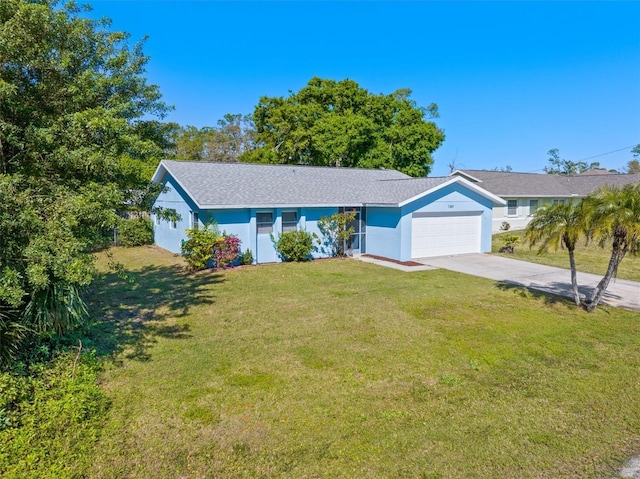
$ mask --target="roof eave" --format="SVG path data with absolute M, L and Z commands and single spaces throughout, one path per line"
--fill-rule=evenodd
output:
M 459 183 L 488 199 L 496 206 L 502 206 L 506 204 L 506 201 L 490 192 L 459 176 L 455 176 L 449 180 L 421 193 L 399 203 L 398 206 L 402 207 L 410 203 L 428 195 L 454 183 Z

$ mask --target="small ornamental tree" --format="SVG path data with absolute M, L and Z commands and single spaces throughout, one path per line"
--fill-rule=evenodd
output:
M 295 262 L 305 261 L 309 259 L 314 248 L 313 243 L 314 236 L 303 230 L 297 231 L 288 231 L 281 234 L 275 244 L 278 253 L 284 261 L 297 261 Z
M 357 213 L 355 210 L 350 212 L 339 212 L 327 217 L 321 217 L 318 222 L 318 227 L 323 237 L 320 244 L 327 252 L 331 256 L 345 256 L 345 246 L 350 237 L 355 231 L 354 226 L 349 226 L 356 218 Z
M 230 264 L 236 260 L 237 260 L 240 254 L 240 241 L 238 237 L 234 235 L 223 234 L 221 237 L 216 238 L 212 246 L 212 258 L 214 267 L 225 269 Z

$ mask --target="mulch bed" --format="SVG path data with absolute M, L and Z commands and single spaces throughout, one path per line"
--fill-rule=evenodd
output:
M 400 261 L 393 259 L 374 255 L 368 254 L 364 254 L 361 256 L 373 258 L 379 260 L 393 263 L 405 266 L 410 266 L 408 267 L 417 266 L 425 266 L 422 264 L 417 262 L 411 261 Z

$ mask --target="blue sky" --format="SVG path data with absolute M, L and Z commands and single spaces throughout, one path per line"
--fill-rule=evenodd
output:
M 151 58 L 147 68 L 148 82 L 159 85 L 165 101 L 176 107 L 167 119 L 184 125 L 213 126 L 226 113 L 251 113 L 261 96 L 285 96 L 300 89 L 314 76 L 339 80 L 349 77 L 371 92 L 387 94 L 401 88 L 410 88 L 417 105 L 439 104 L 440 114 L 437 124 L 446 131 L 446 141 L 434 154 L 435 161 L 431 176 L 447 175 L 452 160 L 458 168 L 487 169 L 509 165 L 516 171 L 541 171 L 547 163 L 547 150 L 558 147 L 562 157 L 574 161 L 599 161 L 603 167 L 621 169 L 632 157 L 630 149 L 640 141 L 640 2 L 549 2 L 488 2 L 484 1 L 400 2 L 314 2 L 130 1 L 90 0 L 93 17 L 110 17 L 113 29 L 129 32 L 133 42 L 149 35 L 144 50 Z

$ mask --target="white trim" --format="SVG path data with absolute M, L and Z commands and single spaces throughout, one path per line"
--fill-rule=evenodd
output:
M 447 176 L 461 176 L 467 179 L 477 182 L 481 183 L 483 181 L 461 170 L 456 170 L 451 173 Z
M 415 196 L 399 203 L 398 206 L 401 207 L 428 195 L 447 186 L 455 183 L 459 183 L 474 191 L 484 197 L 492 201 L 494 205 L 501 206 L 505 206 L 506 201 L 469 181 L 461 177 L 457 176 L 441 184 Z

